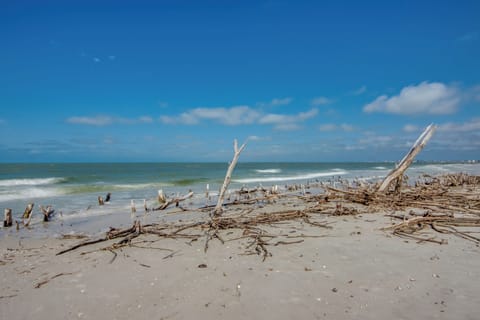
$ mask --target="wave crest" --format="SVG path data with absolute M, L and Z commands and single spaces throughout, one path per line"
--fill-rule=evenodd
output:
M 4 187 L 23 186 L 30 186 L 45 185 L 61 183 L 67 180 L 64 178 L 52 177 L 50 178 L 40 178 L 26 179 L 28 178 L 22 179 L 12 179 L 0 180 L 0 186 Z
M 297 180 L 306 180 L 324 177 L 339 175 L 344 175 L 349 172 L 342 170 L 335 171 L 321 172 L 302 174 L 297 175 L 293 176 L 287 176 L 256 178 L 251 178 L 235 179 L 232 181 L 239 183 L 247 183 L 270 182 L 288 181 Z

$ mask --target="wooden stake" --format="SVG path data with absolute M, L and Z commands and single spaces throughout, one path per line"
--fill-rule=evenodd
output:
M 221 215 L 223 211 L 222 207 L 226 190 L 227 190 L 229 185 L 231 181 L 231 176 L 236 165 L 241 152 L 242 152 L 246 145 L 246 143 L 244 143 L 239 149 L 238 147 L 238 143 L 236 139 L 234 141 L 234 156 L 229 166 L 222 186 L 220 192 L 218 199 L 217 204 L 214 210 L 214 215 Z
M 29 219 L 32 213 L 34 206 L 34 205 L 35 204 L 32 203 L 28 204 L 26 208 L 22 217 L 24 219 Z
M 104 201 L 102 197 L 103 196 L 98 196 L 98 203 L 100 206 L 104 205 Z
M 158 201 L 160 204 L 164 204 L 167 200 L 165 195 L 162 189 L 158 190 Z
M 411 164 L 416 156 L 424 147 L 430 139 L 436 130 L 436 126 L 431 123 L 419 137 L 410 150 L 401 161 L 385 178 L 381 184 L 378 190 L 379 192 L 383 192 L 387 190 L 391 183 L 396 180 L 400 184 L 401 180 L 404 173 Z M 398 183 L 396 189 L 400 188 Z
M 132 198 L 131 203 L 131 212 L 134 213 L 136 212 L 135 202 Z
M 4 227 L 11 227 L 13 223 L 12 214 L 12 209 L 8 208 L 5 208 L 4 213 Z

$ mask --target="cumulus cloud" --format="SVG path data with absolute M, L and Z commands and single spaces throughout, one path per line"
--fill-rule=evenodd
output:
M 404 87 L 398 95 L 390 97 L 386 95 L 379 96 L 376 100 L 364 106 L 364 112 L 381 112 L 405 115 L 416 114 L 432 114 L 436 115 L 453 113 L 457 110 L 461 100 L 461 94 L 458 89 L 452 86 L 448 86 L 442 83 L 436 82 L 431 83 L 427 82 L 423 82 L 416 86 L 414 85 Z
M 312 98 L 311 105 L 314 106 L 318 106 L 330 104 L 334 101 L 333 100 L 326 97 L 320 96 L 322 97 L 317 97 L 313 99 Z
M 119 124 L 133 124 L 148 123 L 152 123 L 153 119 L 149 116 L 143 116 L 136 118 L 129 118 L 115 117 L 103 115 L 100 115 L 91 117 L 83 116 L 76 116 L 65 119 L 67 123 L 82 125 L 101 126 L 105 126 L 114 124 L 118 123 Z
M 270 125 L 274 125 L 276 129 L 283 130 L 291 130 L 299 128 L 299 123 L 311 118 L 317 114 L 319 110 L 313 109 L 306 112 L 301 112 L 297 114 L 291 115 L 272 113 L 264 114 L 247 106 L 238 106 L 229 108 L 196 108 L 182 113 L 176 116 L 161 116 L 160 121 L 165 124 L 176 124 L 193 125 L 198 124 L 203 120 L 211 121 L 225 125 L 233 126 L 238 125 L 259 124 Z
M 260 115 L 258 111 L 254 110 L 247 106 L 236 106 L 231 108 L 196 108 L 183 113 L 178 116 L 164 116 L 160 117 L 160 121 L 166 124 L 179 124 L 192 125 L 200 123 L 203 120 L 211 120 L 226 125 L 232 125 L 251 124 L 255 122 Z
M 259 119 L 258 124 L 270 124 L 275 125 L 275 129 L 288 131 L 289 130 L 296 130 L 300 128 L 299 123 L 311 118 L 312 118 L 318 114 L 318 109 L 312 109 L 306 112 L 301 112 L 295 115 L 275 114 L 272 113 L 264 115 Z

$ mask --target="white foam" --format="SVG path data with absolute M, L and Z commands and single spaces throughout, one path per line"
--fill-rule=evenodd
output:
M 322 172 L 304 174 L 302 175 L 275 177 L 253 178 L 237 179 L 233 180 L 234 182 L 241 183 L 247 183 L 270 182 L 287 181 L 298 180 L 306 180 L 324 177 L 339 175 L 344 175 L 348 172 L 341 170 L 336 171 Z
M 374 169 L 379 170 L 385 170 L 388 168 L 381 166 L 376 166 L 378 167 L 374 167 Z
M 34 188 L 17 189 L 13 192 L 5 190 L 0 192 L 0 202 L 14 200 L 22 199 L 43 198 L 57 196 L 63 194 L 57 189 L 44 189 L 38 188 L 32 187 Z
M 53 184 L 58 183 L 64 181 L 64 178 L 37 178 L 35 179 L 12 179 L 0 180 L 0 186 L 4 187 L 21 186 L 43 185 Z
M 283 171 L 280 169 L 256 169 L 255 171 L 258 173 L 279 173 Z

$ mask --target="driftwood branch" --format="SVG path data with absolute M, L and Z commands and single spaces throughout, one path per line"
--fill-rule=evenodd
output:
M 192 191 L 187 194 L 187 195 L 180 197 L 170 199 L 166 199 L 164 196 L 165 201 L 159 207 L 151 209 L 154 211 L 161 210 L 167 209 L 166 208 L 175 203 L 177 207 L 179 203 L 180 202 L 184 201 L 192 197 L 194 193 L 193 191 Z
M 242 145 L 239 149 L 238 147 L 238 143 L 236 139 L 234 141 L 234 155 L 232 161 L 229 166 L 222 186 L 220 190 L 220 191 L 217 203 L 214 210 L 214 215 L 221 215 L 223 211 L 223 207 L 222 209 L 225 194 L 231 181 L 231 176 L 236 165 L 238 161 L 240 154 L 246 146 L 246 143 L 242 144 Z
M 379 192 L 383 192 L 388 189 L 392 182 L 397 181 L 397 186 L 399 186 L 401 180 L 404 173 L 411 164 L 416 156 L 424 147 L 430 139 L 436 130 L 436 126 L 431 123 L 419 137 L 410 150 L 396 167 L 386 177 L 383 181 L 378 189 Z

